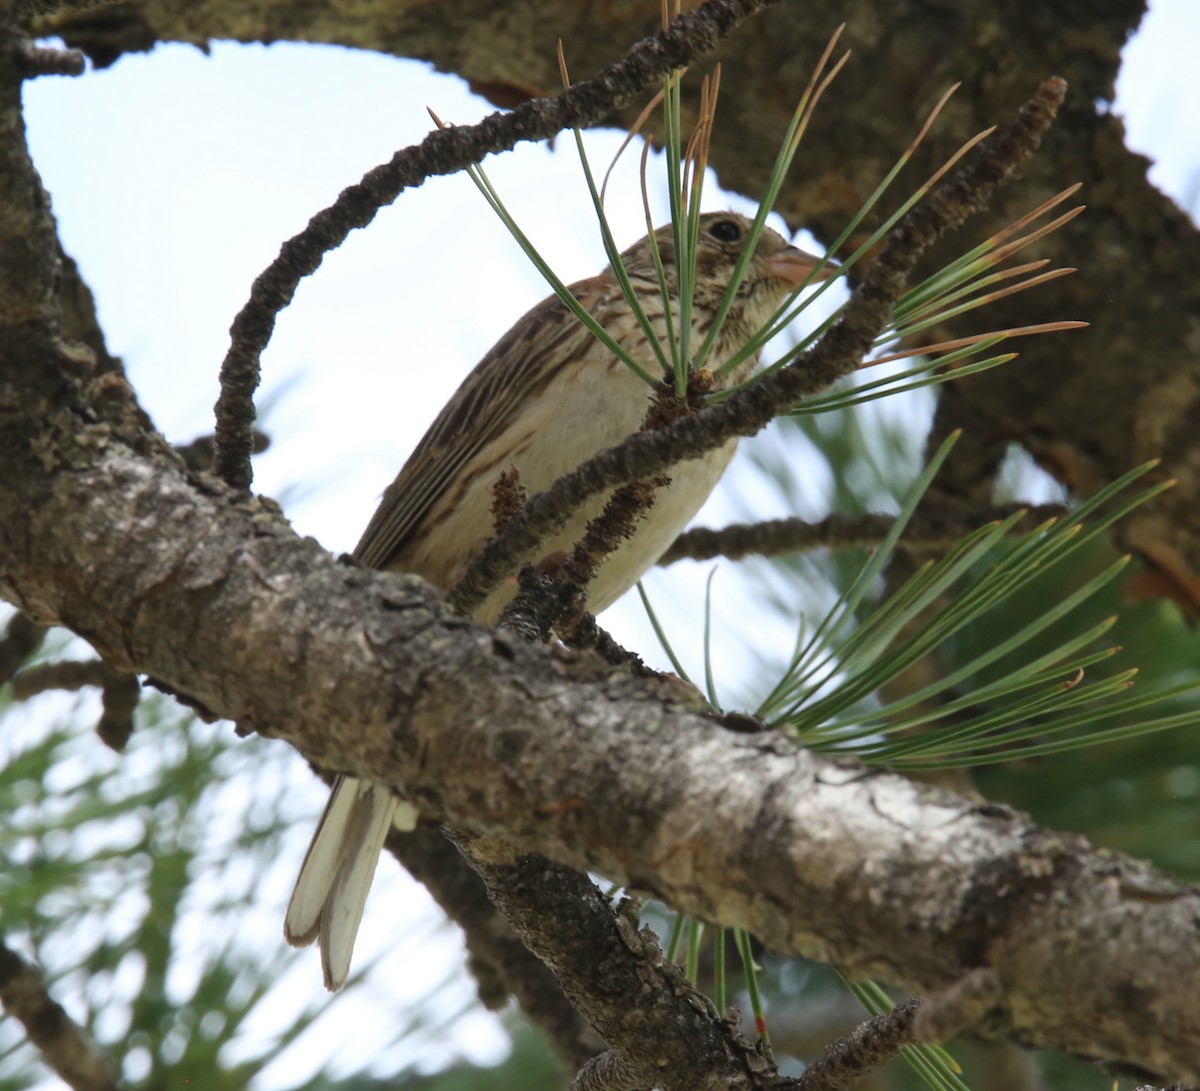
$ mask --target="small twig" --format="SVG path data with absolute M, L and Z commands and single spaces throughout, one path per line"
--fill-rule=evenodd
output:
M 645 678 L 656 676 L 658 672 L 648 667 L 637 653 L 623 647 L 606 630 L 599 626 L 592 614 L 585 612 L 563 641 L 572 648 L 592 648 L 607 662 L 613 665 L 627 668 L 633 676 Z
M 77 691 L 89 686 L 101 687 L 111 680 L 115 673 L 101 659 L 82 661 L 66 660 L 50 663 L 38 664 L 17 674 L 13 680 L 13 695 L 15 700 L 24 701 L 50 690 Z
M 102 689 L 102 714 L 96 729 L 101 741 L 118 753 L 123 751 L 132 734 L 134 726 L 134 715 L 140 699 L 141 687 L 136 675 L 113 672 L 114 676 Z
M 46 634 L 47 630 L 33 622 L 27 615 L 18 612 L 10 620 L 0 640 L 0 686 L 7 683 L 41 644 Z
M 81 75 L 87 69 L 83 53 L 76 49 L 62 49 L 40 46 L 31 41 L 23 40 L 18 45 L 18 61 L 24 78 L 29 79 L 47 75 L 76 76 Z
M 518 593 L 501 615 L 500 625 L 512 629 L 532 642 L 545 642 L 556 631 L 569 643 L 573 643 L 572 633 L 585 614 L 586 592 L 605 560 L 635 534 L 637 523 L 651 511 L 658 491 L 671 485 L 669 476 L 659 475 L 648 481 L 632 481 L 615 490 L 599 516 L 588 521 L 584 534 L 566 557 L 545 560 L 535 568 L 525 566 L 518 577 Z M 686 397 L 677 396 L 672 383 L 659 383 L 642 423 L 642 431 L 651 431 L 700 408 L 703 393 L 711 387 L 711 375 L 692 373 Z M 494 491 L 493 516 L 497 534 L 502 533 L 523 508 L 527 497 L 522 489 L 519 505 L 505 499 L 505 490 L 513 484 L 504 473 Z
M 251 482 L 251 428 L 254 418 L 253 395 L 260 381 L 259 359 L 274 329 L 276 315 L 290 303 L 300 281 L 318 268 L 325 254 L 340 245 L 352 230 L 368 225 L 380 209 L 395 200 L 399 194 L 433 176 L 451 174 L 480 161 L 488 154 L 510 149 L 520 142 L 546 139 L 569 127 L 584 128 L 606 118 L 667 72 L 685 66 L 714 47 L 719 40 L 750 15 L 776 0 L 709 0 L 676 20 L 667 31 L 636 43 L 624 59 L 603 68 L 594 79 L 573 84 L 553 98 L 533 99 L 505 113 L 494 113 L 476 125 L 439 129 L 366 174 L 360 182 L 345 189 L 332 206 L 316 214 L 302 232 L 284 243 L 279 255 L 255 281 L 249 298 L 231 326 L 231 344 L 221 368 L 221 391 L 216 407 L 216 472 L 233 487 L 248 488 Z
M 117 671 L 104 661 L 97 659 L 85 661 L 62 661 L 37 665 L 21 672 L 13 678 L 13 695 L 15 700 L 26 700 L 50 690 L 77 691 L 86 687 L 101 688 L 103 711 L 96 730 L 103 742 L 117 752 L 122 752 L 133 730 L 133 716 L 139 700 L 141 688 L 136 676 Z
M 810 551 L 821 548 L 870 547 L 882 541 L 894 524 L 895 516 L 874 514 L 853 516 L 835 513 L 814 524 L 795 517 L 748 524 L 735 524 L 719 529 L 699 527 L 682 533 L 657 562 L 664 567 L 682 559 L 707 560 L 719 557 L 738 559 L 751 555 L 773 556 L 786 553 Z M 922 550 L 940 549 L 959 541 L 964 534 L 991 520 L 1005 518 L 1017 510 L 1026 509 L 1028 514 L 1014 529 L 1014 533 L 1031 530 L 1046 520 L 1068 514 L 1065 505 L 1052 504 L 1030 506 L 1007 503 L 984 512 L 918 511 L 912 518 L 901 540 L 905 546 Z
M 45 1063 L 75 1091 L 122 1091 L 116 1069 L 110 1057 L 102 1051 L 87 1030 L 72 1021 L 60 1004 L 52 999 L 46 981 L 40 971 L 0 941 L 0 1006 L 23 1025 L 30 1042 L 40 1052 Z
M 591 497 L 628 482 L 664 473 L 679 460 L 698 457 L 733 438 L 756 433 L 804 397 L 821 390 L 859 365 L 888 321 L 892 307 L 919 256 L 941 235 L 961 225 L 1032 154 L 1054 118 L 1065 93 L 1065 82 L 1056 77 L 1045 81 L 1014 123 L 979 146 L 972 161 L 932 189 L 925 200 L 900 221 L 849 300 L 840 320 L 816 346 L 787 366 L 729 397 L 721 404 L 687 416 L 659 431 L 635 434 L 617 446 L 599 453 L 530 501 L 505 530 L 476 556 L 462 578 L 446 599 L 459 614 L 470 615 L 501 580 Z
M 862 1023 L 849 1035 L 835 1041 L 827 1047 L 822 1057 L 808 1067 L 800 1078 L 788 1082 L 792 1091 L 842 1091 L 870 1072 L 894 1058 L 904 1046 L 912 1043 L 914 1021 L 920 1009 L 920 1001 L 911 999 L 898 1005 L 891 1011 Z
M 492 497 L 490 509 L 495 533 L 499 533 L 523 507 L 527 497 L 527 489 L 521 484 L 519 470 L 514 464 L 502 471 L 490 490 Z
M 200 472 L 210 471 L 213 467 L 215 448 L 215 434 L 199 436 L 185 444 L 174 445 L 174 449 L 183 459 L 188 468 Z M 258 429 L 251 429 L 252 454 L 260 454 L 270 447 L 270 436 Z
M 538 565 L 524 564 L 518 571 L 516 596 L 504 607 L 496 626 L 515 633 L 529 643 L 542 644 L 550 640 L 557 620 L 570 615 L 572 604 L 578 601 L 580 589 L 564 580 L 561 575 L 562 554 L 556 554 Z
M 555 564 L 544 561 L 538 566 L 523 566 L 518 577 L 518 593 L 501 614 L 500 625 L 518 632 L 531 642 L 545 642 L 557 630 L 570 643 L 574 643 L 572 636 L 575 627 L 585 616 L 586 591 L 604 560 L 634 533 L 636 524 L 653 506 L 656 489 L 668 485 L 669 479 L 661 477 L 651 483 L 633 482 L 616 490 L 599 517 L 588 522 L 584 535 L 568 555 Z

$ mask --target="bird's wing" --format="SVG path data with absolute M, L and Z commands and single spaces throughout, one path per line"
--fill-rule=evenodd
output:
M 442 493 L 455 481 L 471 460 L 513 422 L 531 395 L 550 379 L 552 373 L 541 365 L 549 357 L 568 359 L 587 351 L 593 336 L 554 295 L 527 312 L 487 353 L 441 411 L 384 496 L 354 552 L 354 557 L 368 567 L 383 568 L 414 539 Z M 603 322 L 602 313 L 612 301 L 613 278 L 603 275 L 572 285 L 570 291 Z

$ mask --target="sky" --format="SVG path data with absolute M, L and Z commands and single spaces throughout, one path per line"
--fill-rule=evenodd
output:
M 160 47 L 79 79 L 42 79 L 26 86 L 29 143 L 52 199 L 64 244 L 94 291 L 110 350 L 123 358 L 140 400 L 169 439 L 181 443 L 209 432 L 229 323 L 278 247 L 347 184 L 429 130 L 428 105 L 448 122 L 470 123 L 493 109 L 456 79 L 419 64 L 329 47 L 215 45 L 207 55 L 187 46 Z M 432 180 L 383 211 L 367 231 L 356 232 L 301 286 L 264 356 L 261 404 L 273 446 L 255 462 L 255 489 L 280 499 L 296 529 L 336 552 L 351 550 L 380 496 L 433 416 L 479 357 L 547 288 L 464 176 Z M 1151 179 L 1187 207 L 1196 208 L 1200 74 L 1193 55 L 1200 36 L 1200 5 L 1191 0 L 1159 0 L 1126 52 L 1114 111 L 1124 119 L 1130 145 L 1154 158 Z M 334 1056 L 329 1041 L 371 1046 L 389 1004 L 414 1005 L 461 958 L 453 935 L 428 933 L 435 918 L 421 890 L 393 869 L 381 869 L 360 937 L 359 959 L 393 950 L 372 980 L 373 1001 L 349 994 L 329 1004 L 339 1033 L 299 1046 L 260 1075 L 260 1088 L 284 1086 Z M 530 145 L 488 162 L 489 173 L 514 213 L 566 282 L 592 274 L 606 264 L 569 140 L 553 151 Z M 747 458 L 739 461 L 698 521 L 717 526 L 741 516 L 748 496 L 757 515 L 820 515 L 830 488 L 821 466 L 799 456 L 791 490 L 763 488 Z M 273 789 L 288 793 L 298 821 L 286 858 L 262 880 L 263 943 L 282 942 L 278 920 L 325 791 L 296 757 Z M 775 621 L 747 618 L 729 565 L 718 573 L 716 626 L 726 637 L 721 682 L 738 697 L 740 673 L 762 643 L 788 648 L 793 634 Z M 651 592 L 681 634 L 702 631 L 705 566 L 682 565 L 652 575 Z M 477 1013 L 423 1046 L 433 1067 L 455 1053 L 482 1062 L 502 1057 L 506 1039 L 494 1017 Z M 622 246 L 643 234 L 634 153 L 628 153 L 610 189 L 615 233 Z M 617 638 L 661 664 L 640 607 L 629 597 L 603 618 Z M 311 949 L 294 955 L 278 997 L 299 1005 L 321 990 L 317 957 Z M 588 136 L 593 162 L 607 163 L 621 135 L 599 132 Z M 460 973 L 442 1000 L 452 1009 L 470 999 L 470 985 Z M 754 208 L 709 186 L 709 207 Z M 678 648 L 690 670 L 701 664 L 699 639 Z M 396 954 L 397 914 L 412 941 Z M 929 413 L 920 403 L 881 412 Z M 198 919 L 193 943 L 206 942 Z

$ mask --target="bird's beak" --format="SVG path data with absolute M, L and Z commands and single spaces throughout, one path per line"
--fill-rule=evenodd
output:
M 787 248 L 767 258 L 766 267 L 770 275 L 792 287 L 798 287 L 816 271 L 812 278 L 813 283 L 821 282 L 832 278 L 840 267 L 833 259 L 822 259 L 789 245 Z M 825 264 L 816 272 L 823 260 Z

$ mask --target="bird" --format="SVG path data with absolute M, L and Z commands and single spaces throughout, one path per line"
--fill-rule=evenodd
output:
M 444 592 L 452 587 L 494 532 L 493 489 L 501 474 L 515 467 L 522 487 L 536 494 L 604 448 L 615 446 L 643 425 L 653 389 L 588 330 L 555 293 L 531 309 L 485 355 L 444 406 L 382 498 L 352 556 L 361 564 L 378 569 L 419 574 Z M 285 939 L 295 947 L 319 940 L 325 987 L 336 992 L 347 980 L 354 942 L 383 842 L 392 826 L 413 829 L 417 813 L 388 787 L 343 774 L 337 777 L 300 871 L 285 917 Z M 598 614 L 633 586 L 656 561 L 704 503 L 734 454 L 735 438 L 698 459 L 677 464 L 629 539 L 603 561 L 587 589 L 588 608 Z M 787 295 L 806 282 L 828 279 L 837 267 L 794 246 L 764 226 L 704 365 L 713 373 L 768 322 Z M 736 265 L 751 235 L 752 220 L 733 212 L 709 212 L 699 216 L 692 312 L 692 345 L 700 346 L 712 327 Z M 622 266 L 662 345 L 667 343 L 665 307 L 654 251 L 657 244 L 676 332 L 680 319 L 673 227 L 665 225 L 621 253 Z M 571 285 L 569 290 L 617 343 L 649 374 L 663 370 L 610 265 L 598 275 Z M 603 494 L 593 499 L 538 548 L 534 562 L 571 548 L 608 500 Z M 496 588 L 473 614 L 475 622 L 493 626 L 516 589 L 511 582 Z M 746 380 L 757 362 L 755 353 L 715 381 L 714 390 Z

